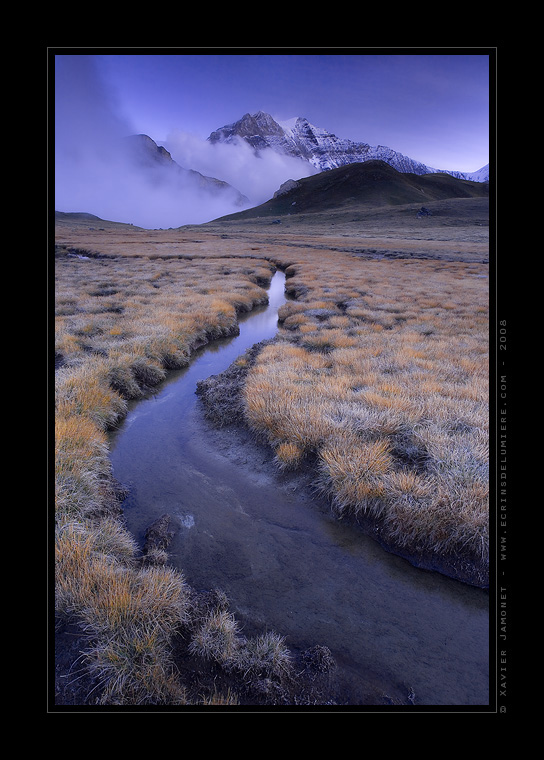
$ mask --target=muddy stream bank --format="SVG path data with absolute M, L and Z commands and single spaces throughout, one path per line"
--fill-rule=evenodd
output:
M 280 474 L 274 466 L 271 452 L 241 427 L 217 429 L 206 417 L 196 392 L 197 382 L 225 371 L 235 359 L 252 346 L 277 334 L 277 310 L 284 301 L 284 274 L 277 272 L 269 288 L 269 305 L 240 318 L 240 335 L 221 340 L 197 350 L 188 369 L 172 373 L 155 395 L 132 404 L 128 416 L 110 438 L 111 458 L 115 478 L 130 490 L 123 506 L 128 527 L 142 545 L 147 527 L 167 512 L 175 533 L 169 548 L 169 562 L 181 570 L 189 584 L 197 590 L 222 589 L 247 635 L 272 629 L 285 637 L 288 646 L 299 652 L 318 643 L 329 648 L 337 665 L 343 705 L 384 704 L 388 700 L 420 705 L 465 706 L 489 704 L 489 617 L 487 592 L 436 573 L 417 569 L 403 559 L 389 553 L 355 527 L 339 523 L 331 514 L 329 505 L 312 493 L 310 473 Z

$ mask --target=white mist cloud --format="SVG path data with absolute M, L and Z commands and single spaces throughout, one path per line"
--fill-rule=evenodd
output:
M 235 202 L 234 194 L 227 193 L 212 195 L 204 191 L 195 177 L 188 172 L 178 173 L 156 168 L 150 170 L 136 164 L 124 148 L 127 136 L 139 133 L 138 129 L 124 117 L 114 94 L 99 77 L 91 57 L 77 55 L 56 57 L 55 113 L 55 210 L 92 213 L 104 219 L 129 223 L 146 228 L 175 227 L 185 224 L 199 224 L 242 209 Z M 258 159 L 247 144 L 242 142 L 236 145 L 215 145 L 180 131 L 169 136 L 166 147 L 180 166 L 227 182 L 250 199 L 245 208 L 267 201 L 286 179 L 303 177 L 313 172 L 304 162 L 266 151 Z
M 205 175 L 217 177 L 229 183 L 249 199 L 251 207 L 262 203 L 271 198 L 280 185 L 288 179 L 298 179 L 315 173 L 313 167 L 303 160 L 279 154 L 271 150 L 262 150 L 257 157 L 252 147 L 240 138 L 234 143 L 212 143 L 199 137 L 179 130 L 169 134 L 164 145 L 176 162 L 183 166 L 194 169 Z
M 57 187 L 55 205 L 56 210 L 69 211 L 86 211 L 107 220 L 123 222 L 146 228 L 163 228 L 176 227 L 185 224 L 199 224 L 241 208 L 234 205 L 230 196 L 222 198 L 211 197 L 203 191 L 189 178 L 182 182 L 174 182 L 165 177 L 156 183 L 145 177 L 127 161 L 115 159 L 108 163 L 102 163 L 92 157 L 76 163 L 63 164 L 57 172 L 56 183 Z

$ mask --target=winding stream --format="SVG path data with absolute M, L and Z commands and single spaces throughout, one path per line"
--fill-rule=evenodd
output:
M 384 551 L 372 540 L 333 519 L 326 504 L 303 496 L 295 476 L 278 475 L 270 465 L 270 455 L 258 446 L 242 444 L 231 431 L 215 431 L 203 417 L 195 391 L 197 381 L 223 371 L 250 346 L 277 333 L 277 310 L 284 301 L 284 273 L 276 273 L 269 288 L 269 304 L 240 318 L 240 335 L 198 349 L 188 369 L 173 373 L 154 396 L 133 403 L 126 419 L 110 440 L 114 476 L 131 491 L 124 505 L 129 530 L 141 541 L 148 525 L 166 512 L 174 516 L 177 531 L 170 549 L 170 560 L 196 589 L 220 588 L 227 594 L 232 610 L 248 635 L 261 626 L 281 633 L 290 647 L 303 649 L 318 643 L 329 647 L 338 665 L 344 704 L 358 705 L 372 697 L 381 705 L 385 695 L 403 703 L 410 692 L 416 705 L 487 705 L 489 701 L 489 617 L 487 592 L 412 567 L 408 562 Z

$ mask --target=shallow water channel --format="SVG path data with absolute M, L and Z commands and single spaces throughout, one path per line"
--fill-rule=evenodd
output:
M 269 304 L 241 317 L 239 336 L 217 341 L 198 350 L 188 368 L 171 374 L 155 395 L 132 404 L 126 419 L 109 439 L 115 477 L 131 491 L 123 506 L 129 529 L 140 542 L 148 525 L 167 512 L 176 522 L 176 535 L 170 547 L 170 559 L 195 589 L 223 589 L 246 636 L 266 628 L 282 634 L 291 648 L 302 649 L 319 643 L 328 646 L 338 666 L 342 703 L 351 705 L 395 703 L 450 706 L 489 704 L 489 617 L 487 593 L 437 574 L 416 569 L 404 560 L 384 551 L 376 542 L 334 519 L 326 503 L 307 496 L 306 490 L 297 488 L 297 476 L 279 475 L 271 465 L 271 453 L 230 431 L 217 431 L 205 420 L 195 393 L 197 381 L 222 372 L 250 346 L 277 333 L 277 310 L 284 301 L 284 273 L 276 272 L 269 290 Z

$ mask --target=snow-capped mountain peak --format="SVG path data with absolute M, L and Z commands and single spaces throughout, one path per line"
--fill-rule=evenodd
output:
M 239 121 L 221 128 L 212 133 L 208 139 L 211 143 L 218 142 L 228 143 L 243 140 L 251 146 L 257 154 L 266 149 L 270 149 L 279 153 L 305 160 L 319 172 L 350 164 L 374 160 L 382 160 L 403 173 L 413 173 L 418 175 L 441 172 L 447 173 L 459 178 L 482 182 L 489 180 L 489 166 L 484 167 L 477 172 L 469 174 L 453 170 L 435 169 L 408 157 L 386 146 L 371 146 L 365 143 L 340 138 L 324 129 L 313 125 L 305 117 L 295 117 L 278 123 L 270 114 L 260 111 L 253 114 L 246 113 Z

